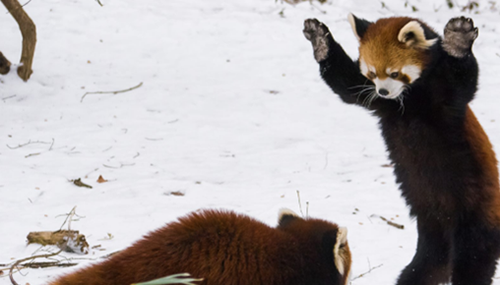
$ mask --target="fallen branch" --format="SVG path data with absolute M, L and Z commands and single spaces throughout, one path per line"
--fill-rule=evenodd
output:
M 60 248 L 68 252 L 81 253 L 87 254 L 89 246 L 86 240 L 85 235 L 79 233 L 79 231 L 71 230 L 59 230 L 57 231 L 53 231 L 31 232 L 27 235 L 28 244 L 36 243 L 43 246 L 50 245 L 55 245 Z
M 61 261 L 56 261 L 52 262 L 35 262 L 19 264 L 20 267 L 27 268 L 39 268 L 58 267 L 70 267 L 78 265 L 78 263 L 61 263 Z
M 404 229 L 404 225 L 398 224 L 387 219 L 381 216 L 374 214 L 370 216 L 373 217 L 377 217 L 384 221 L 389 225 L 399 229 Z
M 24 268 L 24 264 L 21 264 L 21 263 L 39 258 L 48 258 L 59 255 L 60 253 L 66 249 L 70 240 L 68 238 L 68 242 L 67 242 L 61 246 L 59 251 L 52 253 L 48 254 L 36 255 L 18 260 L 17 261 L 13 263 L 9 270 L 9 276 L 10 280 L 13 285 L 19 285 L 14 279 L 13 277 L 14 269 L 19 268 L 17 267 L 23 266 Z M 67 222 L 68 226 L 68 232 L 71 231 L 70 226 L 73 218 L 76 214 L 76 205 L 67 216 L 61 227 L 62 228 Z M 25 266 L 28 267 L 30 266 Z
M 21 78 L 25 81 L 27 81 L 32 73 L 32 66 L 36 43 L 36 26 L 32 20 L 24 10 L 20 4 L 17 0 L 1 0 L 1 1 L 18 24 L 23 38 L 22 47 L 22 52 L 20 61 L 21 65 L 18 67 L 17 72 L 20 78 Z
M 87 92 L 83 95 L 81 99 L 81 103 L 82 103 L 84 98 L 88 95 L 97 94 L 116 94 L 128 92 L 138 88 L 142 86 L 143 83 L 142 82 L 137 85 L 133 87 L 127 89 L 115 91 L 101 91 L 91 92 Z

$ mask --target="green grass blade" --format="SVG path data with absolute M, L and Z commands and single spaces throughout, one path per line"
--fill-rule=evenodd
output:
M 161 278 L 150 281 L 131 284 L 134 285 L 160 285 L 177 284 L 194 285 L 198 285 L 193 283 L 191 283 L 197 281 L 201 281 L 204 279 L 202 278 L 199 279 L 195 278 L 185 278 L 187 277 L 191 277 L 189 273 L 179 273 L 181 274 L 176 274 Z

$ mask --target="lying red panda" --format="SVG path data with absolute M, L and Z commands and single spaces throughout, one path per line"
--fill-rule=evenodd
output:
M 128 248 L 101 263 L 74 272 L 53 281 L 49 285 L 125 285 L 157 279 L 173 274 L 187 272 L 193 276 L 205 279 L 199 284 L 208 285 L 260 285 L 347 285 L 351 264 L 351 256 L 347 241 L 347 232 L 345 228 L 340 228 L 335 224 L 319 219 L 301 218 L 289 210 L 280 211 L 277 228 L 272 228 L 247 216 L 228 211 L 205 210 L 200 212 L 194 212 L 149 234 Z
M 417 250 L 412 262 L 401 272 L 397 285 L 432 285 L 450 282 L 455 285 L 491 285 L 500 251 L 500 191 L 497 161 L 488 138 L 468 105 L 473 98 L 477 88 L 478 66 L 470 48 L 479 33 L 472 20 L 463 17 L 451 19 L 446 25 L 443 38 L 418 19 L 399 17 L 381 19 L 374 23 L 358 18 L 350 14 L 349 21 L 360 44 L 358 62 L 353 62 L 334 39 L 326 26 L 315 19 L 305 20 L 304 34 L 313 46 L 315 59 L 319 63 L 321 75 L 327 84 L 344 102 L 361 105 L 371 110 L 379 118 L 380 126 L 402 194 L 410 208 L 410 214 L 417 218 L 418 239 Z

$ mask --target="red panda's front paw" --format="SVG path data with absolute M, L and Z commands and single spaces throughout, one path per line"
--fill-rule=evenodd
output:
M 317 62 L 320 62 L 326 59 L 328 55 L 329 47 L 330 42 L 333 41 L 333 38 L 329 31 L 328 27 L 324 24 L 320 22 L 316 19 L 307 19 L 304 23 L 304 28 L 303 32 L 305 36 L 312 44 L 314 52 L 314 56 Z
M 471 48 L 474 41 L 478 36 L 478 29 L 474 25 L 472 19 L 463 17 L 456 18 L 452 18 L 447 24 L 444 30 L 443 49 L 450 55 L 458 58 L 462 58 L 471 53 Z

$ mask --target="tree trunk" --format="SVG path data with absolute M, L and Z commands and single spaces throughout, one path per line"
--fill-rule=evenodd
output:
M 22 52 L 20 61 L 22 65 L 17 70 L 19 76 L 25 81 L 27 81 L 32 73 L 32 65 L 36 42 L 36 29 L 35 25 L 31 19 L 26 13 L 20 4 L 17 0 L 0 0 L 4 5 L 17 22 L 21 31 L 23 38 Z
M 4 55 L 0 52 L 0 74 L 4 75 L 7 74 L 10 70 L 10 66 L 11 64 Z

